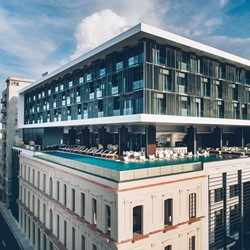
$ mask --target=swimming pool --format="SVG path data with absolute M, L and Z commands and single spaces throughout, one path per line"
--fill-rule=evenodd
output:
M 113 170 L 119 171 L 136 170 L 146 168 L 150 168 L 177 165 L 184 164 L 209 162 L 214 161 L 224 160 L 232 158 L 237 158 L 237 156 L 226 156 L 218 155 L 202 156 L 196 157 L 198 156 L 186 157 L 182 158 L 157 160 L 153 161 L 137 162 L 128 162 L 112 160 L 100 157 L 89 156 L 72 153 L 56 151 L 52 151 L 48 152 L 43 152 L 50 155 L 84 163 Z

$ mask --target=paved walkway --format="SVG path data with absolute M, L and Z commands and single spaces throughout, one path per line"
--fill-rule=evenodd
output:
M 21 231 L 20 227 L 18 223 L 12 215 L 10 211 L 11 210 L 8 210 L 4 204 L 5 203 L 0 202 L 0 211 L 11 230 L 18 243 L 19 243 L 20 249 L 25 250 L 34 250 L 34 248 L 30 245 L 28 240 L 25 236 Z

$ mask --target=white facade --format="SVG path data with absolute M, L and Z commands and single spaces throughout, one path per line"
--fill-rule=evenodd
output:
M 98 177 L 26 155 L 22 153 L 20 159 L 20 197 L 19 214 L 21 227 L 37 250 L 39 245 L 54 246 L 59 249 L 64 246 L 68 249 L 163 249 L 171 244 L 172 249 L 189 249 L 191 242 L 195 241 L 196 249 L 205 249 L 208 243 L 207 205 L 207 178 L 202 171 L 122 183 L 116 183 Z M 133 225 L 136 216 L 142 220 L 140 232 L 134 232 Z M 171 202 L 172 210 L 168 212 L 163 203 L 167 200 Z M 194 205 L 190 204 L 190 196 L 195 197 Z M 192 217 L 190 210 L 193 205 L 194 213 Z M 46 236 L 46 243 L 41 239 Z M 83 238 L 85 242 L 85 248 L 83 246 Z M 168 217 L 166 213 L 172 213 Z

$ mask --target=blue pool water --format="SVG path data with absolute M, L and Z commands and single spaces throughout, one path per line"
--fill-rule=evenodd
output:
M 128 162 L 112 160 L 100 157 L 96 157 L 90 156 L 71 153 L 56 151 L 52 151 L 50 152 L 46 152 L 47 154 L 68 159 L 77 161 L 93 165 L 110 169 L 120 171 L 140 169 L 158 167 L 172 165 L 189 163 L 200 162 L 207 162 L 230 159 L 235 157 L 229 156 L 214 155 L 208 156 L 203 156 L 195 157 L 197 156 L 183 158 L 164 160 L 160 160 L 140 162 Z

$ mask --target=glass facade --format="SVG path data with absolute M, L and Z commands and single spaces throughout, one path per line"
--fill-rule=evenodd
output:
M 112 116 L 138 114 L 140 113 L 151 114 L 221 118 L 238 119 L 250 119 L 250 71 L 249 67 L 228 61 L 207 56 L 205 52 L 198 51 L 175 47 L 165 44 L 160 44 L 153 40 L 145 38 L 137 41 L 136 45 L 123 47 L 121 51 L 108 54 L 102 59 L 96 60 L 89 65 L 82 64 L 72 73 L 60 73 L 61 77 L 54 81 L 47 80 L 25 94 L 24 124 L 32 124 Z

